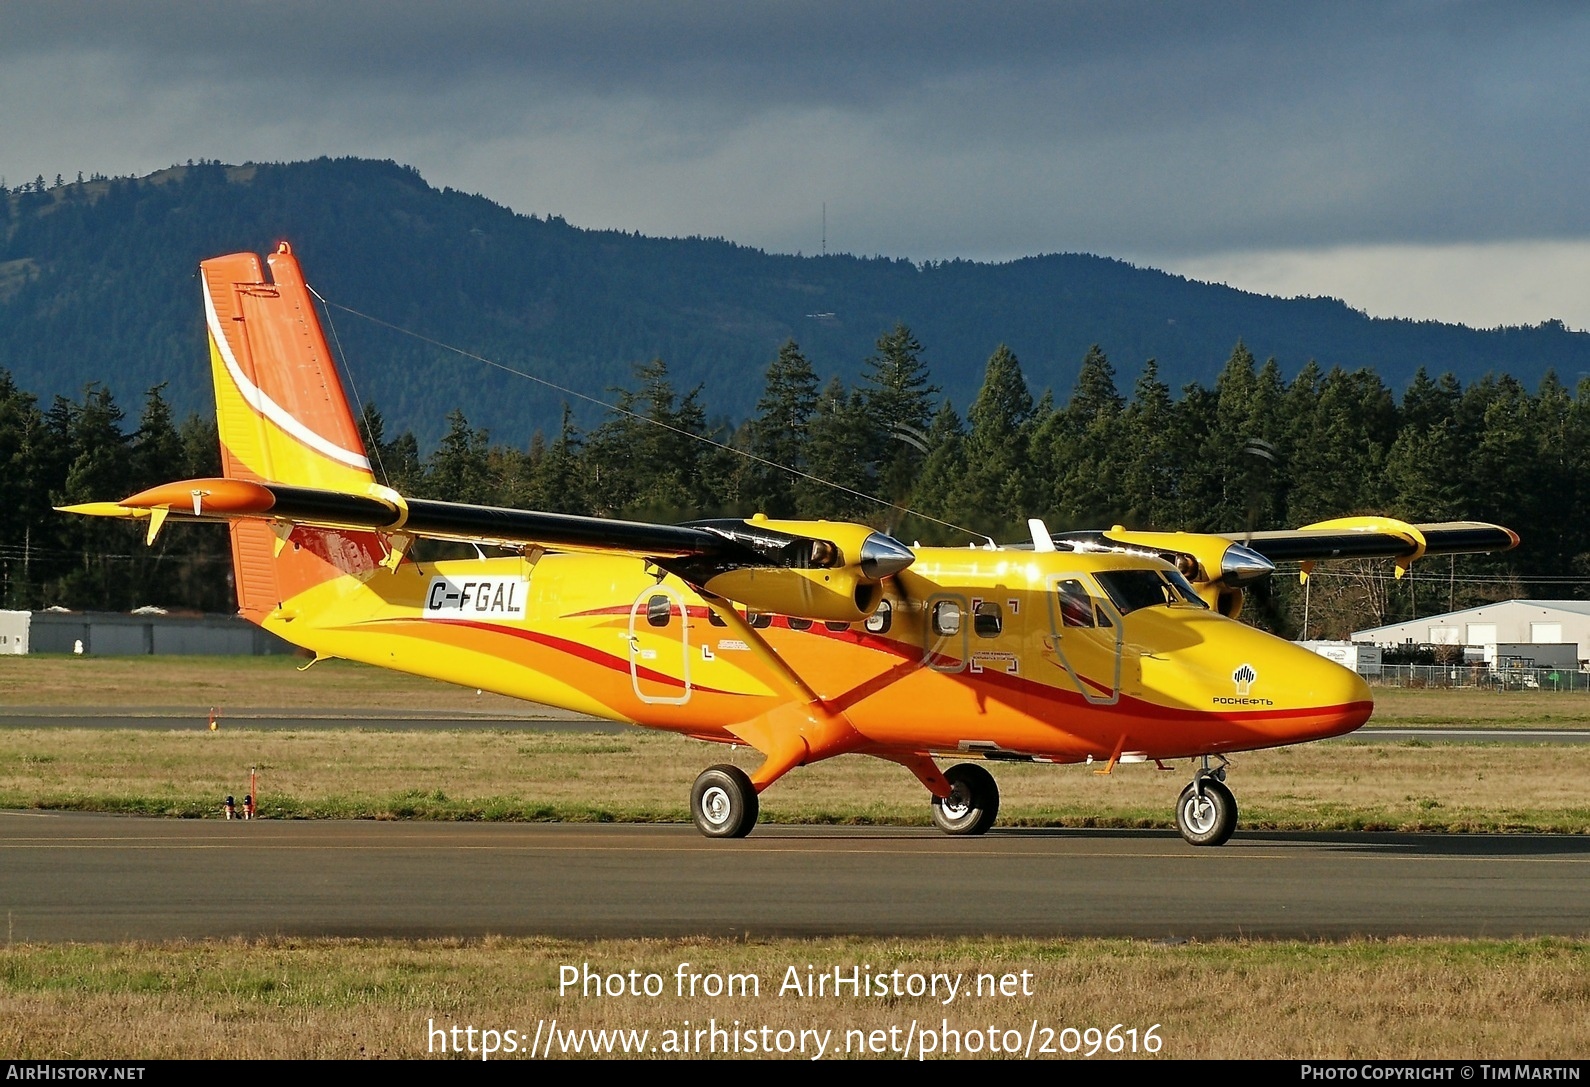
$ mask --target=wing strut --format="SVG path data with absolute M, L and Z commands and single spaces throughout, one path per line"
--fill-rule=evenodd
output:
M 743 724 L 730 726 L 730 731 L 766 756 L 765 761 L 750 778 L 758 793 L 796 766 L 852 751 L 864 741 L 842 712 L 831 709 L 731 604 L 719 597 L 702 594 L 710 609 L 747 644 L 754 656 L 766 666 L 776 681 L 794 700 Z

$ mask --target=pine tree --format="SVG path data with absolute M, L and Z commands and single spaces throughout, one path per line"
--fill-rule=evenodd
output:
M 965 526 L 999 538 L 1020 536 L 1027 517 L 1036 513 L 1029 459 L 1030 428 L 1034 405 L 1016 355 L 1003 343 L 988 360 L 983 384 L 968 413 L 969 431 L 965 438 L 962 474 L 952 490 L 946 516 Z
M 123 498 L 132 492 L 130 443 L 121 426 L 125 417 L 108 390 L 98 385 L 87 386 L 82 403 L 52 407 L 53 424 L 65 426 L 67 466 L 55 505 Z M 124 562 L 142 543 L 141 535 L 122 522 L 90 518 L 71 518 L 63 530 L 64 546 L 78 555 L 71 566 L 49 588 L 50 602 L 72 607 L 90 606 L 120 611 L 146 602 L 135 598 L 141 587 L 118 575 Z
M 1123 504 L 1119 488 L 1120 465 L 1116 452 L 1123 401 L 1116 388 L 1113 367 L 1097 344 L 1085 355 L 1071 399 L 1066 406 L 1041 424 L 1035 437 L 1036 459 L 1046 460 L 1053 485 L 1050 508 L 1054 527 L 1093 527 L 1114 522 Z
M 549 443 L 544 443 L 539 457 L 532 453 L 529 483 L 528 505 L 532 508 L 550 512 L 583 514 L 588 512 L 584 491 L 580 458 L 581 440 L 572 420 L 572 412 L 565 402 L 558 435 Z
M 34 606 L 33 585 L 36 572 L 32 556 L 33 526 L 43 524 L 49 507 L 49 482 L 44 471 L 45 425 L 35 397 L 18 389 L 8 371 L 0 368 L 0 556 L 0 600 L 6 608 L 29 608 Z
M 462 409 L 455 409 L 446 417 L 450 428 L 430 460 L 424 486 L 425 495 L 446 501 L 470 503 L 489 503 L 491 496 L 490 473 L 487 460 L 488 436 L 485 431 L 471 429 Z
M 763 395 L 757 406 L 757 416 L 749 423 L 747 435 L 749 451 L 770 464 L 752 464 L 746 495 L 757 509 L 774 517 L 792 517 L 796 509 L 796 475 L 778 469 L 806 470 L 806 447 L 810 434 L 810 424 L 820 396 L 817 376 L 794 340 L 788 340 L 767 370 Z
M 926 433 L 933 415 L 938 388 L 930 383 L 928 369 L 921 359 L 922 346 L 903 322 L 877 340 L 876 353 L 864 362 L 862 404 L 873 426 L 873 458 L 878 465 L 877 476 L 882 498 L 901 506 L 908 501 L 916 473 L 926 456 Z
M 969 468 L 966 453 L 966 436 L 960 418 L 949 401 L 945 401 L 935 415 L 927 433 L 927 454 L 910 499 L 910 509 L 926 517 L 895 514 L 893 522 L 886 526 L 890 532 L 910 540 L 941 544 L 966 542 L 966 536 L 948 525 L 960 525 L 979 540 L 986 538 L 987 529 L 964 518 L 956 504 L 965 493 L 964 487 Z
M 1185 524 L 1181 517 L 1182 478 L 1187 466 L 1185 457 L 1178 454 L 1175 443 L 1175 407 L 1168 388 L 1159 378 L 1156 359 L 1148 359 L 1121 418 L 1121 494 L 1125 523 L 1133 527 L 1174 529 Z
M 824 388 L 812 417 L 806 454 L 811 477 L 796 483 L 797 510 L 800 517 L 840 519 L 877 523 L 886 516 L 878 504 L 857 496 L 873 494 L 875 482 L 870 470 L 876 432 L 860 394 L 848 392 L 837 377 Z
M 679 399 L 670 382 L 666 364 L 659 358 L 636 369 L 640 390 L 617 389 L 617 414 L 592 434 L 587 454 L 589 497 L 598 515 L 632 517 L 653 520 L 677 520 L 700 516 L 714 499 L 704 493 L 703 468 L 705 417 L 699 402 L 699 388 Z

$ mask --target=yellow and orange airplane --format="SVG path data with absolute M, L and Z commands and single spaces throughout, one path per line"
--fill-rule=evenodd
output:
M 1220 845 L 1234 831 L 1238 808 L 1225 782 L 1226 754 L 1342 735 L 1364 724 L 1373 710 L 1369 688 L 1349 669 L 1236 621 L 1244 587 L 1273 572 L 1273 562 L 1385 555 L 1401 568 L 1422 555 L 1502 550 L 1518 543 L 1509 529 L 1469 522 L 1416 526 L 1385 518 L 1353 518 L 1293 531 L 1225 535 L 1124 531 L 1053 535 L 1034 519 L 1029 542 L 1013 546 L 909 547 L 862 524 L 763 518 L 648 524 L 406 498 L 375 480 L 298 264 L 285 244 L 264 263 L 253 253 L 216 257 L 200 266 L 225 477 L 164 484 L 123 500 L 68 507 L 73 513 L 146 519 L 151 543 L 167 519 L 229 522 L 240 613 L 319 657 L 342 657 L 720 743 L 748 744 L 766 757 L 753 775 L 727 764 L 705 769 L 691 790 L 693 821 L 709 837 L 742 837 L 756 824 L 759 793 L 795 767 L 849 752 L 899 762 L 928 789 L 933 821 L 948 834 L 979 834 L 994 824 L 1000 799 L 993 777 L 975 761 L 939 769 L 942 757 L 1064 763 L 1191 759 L 1195 768 L 1174 809 L 1180 834 L 1193 845 Z M 509 556 L 421 563 L 409 551 L 419 538 L 491 544 Z

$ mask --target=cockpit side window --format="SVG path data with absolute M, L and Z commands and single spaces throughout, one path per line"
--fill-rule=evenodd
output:
M 1059 598 L 1062 626 L 1067 627 L 1096 627 L 1093 601 L 1086 589 L 1078 579 L 1065 579 L 1058 583 L 1056 588 Z
M 1180 571 L 1172 571 L 1164 574 L 1176 589 L 1183 602 L 1189 605 L 1206 610 L 1208 609 L 1208 605 L 1197 593 L 1187 578 Z
M 1143 608 L 1168 605 L 1207 607 L 1180 574 L 1149 569 L 1104 571 L 1094 575 L 1121 615 Z

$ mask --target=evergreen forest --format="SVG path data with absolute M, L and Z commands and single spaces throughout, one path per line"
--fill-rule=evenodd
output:
M 664 358 L 636 365 L 596 423 L 582 428 L 567 403 L 558 422 L 523 440 L 499 440 L 456 405 L 435 444 L 388 423 L 378 402 L 365 402 L 361 419 L 378 476 L 405 495 L 631 519 L 677 521 L 719 515 L 854 519 L 885 529 L 907 542 L 967 545 L 1027 539 L 1026 518 L 1041 516 L 1053 531 L 1111 526 L 1234 532 L 1301 525 L 1351 513 L 1380 512 L 1413 521 L 1483 519 L 1512 527 L 1524 543 L 1509 555 L 1426 560 L 1396 581 L 1389 562 L 1320 569 L 1310 581 L 1307 602 L 1294 577 L 1277 576 L 1250 599 L 1246 617 L 1288 636 L 1339 637 L 1359 628 L 1511 597 L 1580 598 L 1590 583 L 1590 521 L 1580 515 L 1590 477 L 1590 378 L 1570 389 L 1549 372 L 1533 389 L 1506 375 L 1470 380 L 1418 371 L 1399 397 L 1374 371 L 1307 364 L 1288 378 L 1273 358 L 1261 364 L 1240 340 L 1213 381 L 1171 388 L 1152 359 L 1133 374 L 1120 374 L 1100 346 L 1083 353 L 1070 389 L 1035 396 L 1015 352 L 1001 345 L 988 357 L 975 396 L 959 404 L 942 391 L 913 329 L 897 323 L 879 334 L 852 381 L 823 378 L 797 342 L 789 339 L 740 380 L 755 408 L 739 417 L 724 416 L 700 383 L 680 382 Z M 52 505 L 119 498 L 161 481 L 219 474 L 214 418 L 194 413 L 179 421 L 162 384 L 148 388 L 137 408 L 122 407 L 103 383 L 45 400 L 0 370 L 0 601 L 6 607 L 233 609 L 226 531 L 219 526 L 170 526 L 147 548 L 139 525 L 56 514 Z

